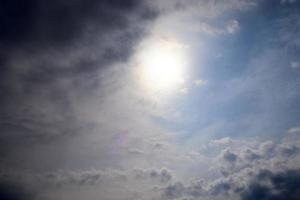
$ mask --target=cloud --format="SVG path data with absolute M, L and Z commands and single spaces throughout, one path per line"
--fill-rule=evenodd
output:
M 3 0 L 0 4 L 0 11 L 4 17 L 0 18 L 0 53 L 0 60 L 2 68 L 0 76 L 0 101 L 1 105 L 0 112 L 0 130 L 5 133 L 0 136 L 2 153 L 11 150 L 10 146 L 16 141 L 20 144 L 46 142 L 69 135 L 76 135 L 89 129 L 93 126 L 91 121 L 85 123 L 77 114 L 82 107 L 82 97 L 89 95 L 93 100 L 95 90 L 101 91 L 101 95 L 110 89 L 106 85 L 99 87 L 100 81 L 102 85 L 109 80 L 120 85 L 121 81 L 116 81 L 115 77 L 103 78 L 104 74 L 108 75 L 112 70 L 112 64 L 126 61 L 131 55 L 133 48 L 145 33 L 149 23 L 153 21 L 158 14 L 156 10 L 152 8 L 144 2 L 133 0 L 126 1 L 114 0 L 110 1 L 106 0 L 102 1 L 92 0 L 85 1 L 77 0 L 71 2 L 57 0 L 46 2 L 31 0 L 24 2 Z
M 143 5 L 140 1 L 132 0 L 126 1 L 126 3 L 118 0 L 109 1 L 105 0 L 100 2 L 93 0 L 89 0 L 86 2 L 79 0 L 72 1 L 72 3 L 65 1 L 60 1 L 56 0 L 42 3 L 38 1 L 32 0 L 23 3 L 16 0 L 10 1 L 5 0 L 1 2 L 1 11 L 5 17 L 1 18 L 0 24 L 2 28 L 0 34 L 0 42 L 10 46 L 20 47 L 20 44 L 34 46 L 64 45 L 80 35 L 84 29 L 89 28 L 98 29 L 97 33 L 109 32 L 121 27 L 126 27 L 128 24 L 127 19 L 129 12 L 139 12 Z M 141 18 L 145 18 L 150 17 L 151 13 L 144 10 L 140 15 Z M 94 27 L 89 27 L 91 25 Z
M 70 186 L 75 185 L 77 186 L 96 185 L 110 181 L 115 180 L 123 182 L 127 179 L 128 175 L 124 172 L 116 170 L 107 170 L 105 171 L 92 169 L 94 170 L 78 171 L 61 171 L 45 174 L 40 176 L 39 178 L 42 183 L 44 182 L 48 184 L 54 185 L 65 186 Z
M 267 175 L 261 176 L 262 171 L 257 175 L 255 180 L 252 181 L 245 191 L 242 192 L 241 197 L 242 200 L 250 200 L 255 199 L 260 200 L 265 199 L 263 200 L 268 200 L 285 199 L 294 200 L 298 199 L 300 192 L 299 188 L 300 182 L 300 170 L 288 170 L 288 171 L 277 173 L 273 173 L 269 171 L 263 171 L 263 173 Z
M 162 170 L 156 169 L 138 169 L 134 170 L 135 177 L 138 179 L 143 179 L 158 180 L 162 183 L 166 183 L 170 181 L 171 180 L 173 176 L 171 172 L 167 169 L 160 169 Z
M 257 183 L 258 187 L 265 187 L 264 196 L 276 199 L 288 189 L 290 177 L 297 177 L 299 162 L 299 126 L 289 129 L 282 140 L 271 140 L 264 142 L 244 138 L 243 132 L 239 133 L 241 139 L 235 139 L 230 136 L 208 142 L 206 149 L 199 145 L 195 148 L 176 137 L 181 134 L 187 137 L 184 133 L 169 133 L 164 120 L 158 119 L 154 113 L 158 110 L 168 116 L 175 115 L 177 125 L 184 124 L 185 115 L 177 116 L 184 109 L 181 103 L 179 110 L 175 112 L 158 109 L 156 103 L 149 101 L 132 81 L 131 71 L 134 66 L 127 62 L 135 51 L 136 45 L 156 28 L 152 23 L 160 17 L 168 18 L 171 11 L 175 11 L 174 15 L 191 12 L 194 19 L 203 19 L 214 20 L 216 16 L 228 16 L 224 11 L 239 11 L 255 6 L 257 1 L 232 0 L 228 1 L 162 1 L 80 0 L 70 2 L 65 0 L 44 2 L 30 0 L 25 3 L 15 0 L 5 0 L 0 2 L 0 13 L 5 13 L 5 17 L 0 19 L 0 63 L 2 67 L 0 77 L 0 155 L 0 180 L 7 178 L 14 184 L 0 183 L 0 199 L 5 195 L 12 199 L 31 199 L 31 191 L 28 197 L 23 185 L 37 189 L 38 199 L 75 199 L 139 199 L 143 200 L 158 199 L 247 199 L 256 195 L 252 185 Z M 197 31 L 213 36 L 232 36 L 241 30 L 239 19 L 230 19 L 219 27 L 208 23 L 200 23 Z M 296 45 L 288 40 L 296 39 L 297 31 L 288 31 L 282 27 L 280 42 L 292 46 Z M 186 48 L 186 46 L 166 37 L 163 42 L 176 48 Z M 292 171 L 293 175 L 279 183 L 273 181 L 274 177 L 284 177 Z M 205 85 L 206 80 L 198 79 L 193 84 L 198 87 Z M 279 22 L 292 30 L 290 19 Z M 210 113 L 203 109 L 205 121 L 210 118 Z M 218 95 L 211 90 L 208 96 L 218 99 Z M 192 120 L 198 123 L 198 116 L 191 114 Z M 187 93 L 189 88 L 182 88 L 182 93 Z M 192 131 L 200 132 L 194 126 Z M 229 130 L 220 129 L 224 134 Z M 224 96 L 232 96 L 226 91 Z M 235 125 L 241 122 L 232 120 Z M 193 9 L 199 15 L 193 15 Z M 263 185 L 266 181 L 272 185 Z M 293 60 L 290 66 L 296 65 Z M 269 95 L 277 98 L 278 95 Z
M 237 161 L 238 157 L 237 155 L 228 149 L 226 149 L 222 151 L 221 154 L 221 158 L 225 161 L 229 163 L 233 164 Z
M 202 86 L 208 83 L 207 82 L 206 80 L 198 79 L 194 81 L 194 84 L 198 87 Z
M 180 182 L 176 182 L 176 183 L 168 185 L 164 190 L 163 194 L 163 198 L 168 199 L 175 199 L 179 197 L 182 197 L 184 195 L 186 187 L 185 189 L 185 186 Z
M 215 140 L 214 139 L 211 143 L 213 144 L 220 145 L 229 145 L 233 143 L 233 140 L 231 138 L 227 137 L 223 138 Z
M 300 127 L 292 127 L 294 128 L 290 128 L 288 131 L 288 133 L 293 133 L 291 134 L 295 133 L 299 133 L 300 131 Z
M 292 4 L 297 2 L 297 0 L 281 0 L 281 4 Z
M 189 93 L 189 89 L 186 87 L 184 87 L 180 89 L 180 93 L 184 95 L 188 94 Z
M 204 33 L 212 36 L 216 36 L 228 34 L 233 34 L 237 33 L 240 29 L 240 26 L 238 21 L 236 20 L 230 20 L 226 23 L 225 27 L 221 28 L 213 26 L 207 23 L 201 22 L 203 23 L 198 24 L 194 29 L 194 31 L 201 32 L 199 33 Z
M 300 67 L 300 66 L 299 62 L 294 61 L 290 63 L 290 67 L 293 69 L 296 69 Z
M 237 33 L 240 28 L 239 22 L 236 20 L 232 20 L 228 21 L 228 22 L 226 26 L 227 32 L 227 33 L 232 34 Z
M 300 24 L 299 20 L 297 20 L 299 17 L 299 13 L 292 12 L 287 15 L 278 19 L 277 22 L 278 33 L 276 35 L 279 40 L 280 44 L 284 46 L 287 49 L 293 49 L 295 46 L 296 48 L 300 46 L 300 39 L 296 36 L 299 34 L 299 30 Z

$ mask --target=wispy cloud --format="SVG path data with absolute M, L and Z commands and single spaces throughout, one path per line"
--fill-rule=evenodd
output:
M 230 20 L 226 23 L 225 27 L 219 27 L 213 26 L 207 23 L 205 23 L 203 22 L 195 26 L 193 29 L 195 31 L 207 34 L 213 36 L 223 35 L 228 34 L 234 34 L 238 32 L 240 30 L 240 26 L 238 21 L 236 20 Z

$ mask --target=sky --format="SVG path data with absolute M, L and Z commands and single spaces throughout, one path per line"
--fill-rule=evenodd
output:
M 40 1 L 36 0 L 0 0 L 0 199 L 7 200 L 225 200 L 297 200 L 300 195 L 300 13 L 300 0 L 66 0 Z

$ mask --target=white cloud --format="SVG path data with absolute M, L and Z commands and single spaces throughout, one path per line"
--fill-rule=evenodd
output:
M 186 87 L 184 87 L 180 89 L 180 93 L 185 95 L 189 93 L 189 89 Z
M 233 143 L 233 140 L 231 138 L 227 137 L 223 138 L 217 140 L 213 140 L 211 143 L 213 144 L 220 145 L 229 145 Z
M 207 82 L 206 80 L 198 79 L 194 81 L 194 84 L 199 87 L 204 85 L 208 83 Z
M 233 34 L 237 33 L 240 29 L 240 26 L 238 21 L 233 19 L 231 20 L 229 20 L 225 25 L 225 27 L 217 27 L 203 22 L 199 24 L 194 26 L 193 29 L 194 31 L 207 34 L 212 36 L 216 36 L 228 34 Z
M 299 62 L 295 61 L 293 61 L 290 63 L 290 67 L 293 69 L 298 69 L 300 66 Z
M 227 23 L 226 27 L 227 31 L 227 33 L 232 34 L 233 34 L 239 31 L 240 27 L 239 22 L 236 20 L 231 20 Z

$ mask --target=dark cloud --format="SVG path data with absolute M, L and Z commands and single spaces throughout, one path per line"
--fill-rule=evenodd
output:
M 9 181 L 2 181 L 4 180 L 0 181 L 0 199 L 3 200 L 33 200 L 34 198 L 33 194 L 32 194 L 28 191 L 22 186 Z
M 212 195 L 226 194 L 231 188 L 231 185 L 229 183 L 225 182 L 221 182 L 216 184 L 212 187 L 211 191 L 212 189 Z
M 290 145 L 292 146 L 283 146 L 279 147 L 279 150 L 282 155 L 282 156 L 287 157 L 292 157 L 296 155 L 300 152 L 300 148 L 294 145 Z
M 70 94 L 75 93 L 81 96 L 85 96 L 99 86 L 99 79 L 95 74 L 113 62 L 124 61 L 131 55 L 134 45 L 144 36 L 147 24 L 157 16 L 157 12 L 143 1 L 133 0 L 77 0 L 73 1 L 65 0 L 42 1 L 34 0 L 2 0 L 0 4 L 0 62 L 1 66 L 0 73 L 0 129 L 1 133 L 0 140 L 2 153 L 21 145 L 24 141 L 45 140 L 66 135 L 75 134 L 82 131 L 82 127 L 86 127 L 83 122 L 79 121 L 74 113 L 76 106 Z
M 238 157 L 235 153 L 232 152 L 228 149 L 224 149 L 226 150 L 223 150 L 221 154 L 221 158 L 228 162 L 228 163 L 232 163 L 233 164 L 237 161 Z
M 100 34 L 117 28 L 118 29 L 123 28 L 127 26 L 128 20 L 126 15 L 131 12 L 135 12 L 143 6 L 141 1 L 131 0 L 122 1 L 118 0 L 103 0 L 99 1 L 95 0 L 89 0 L 85 1 L 81 0 L 70 1 L 66 0 L 43 1 L 33 0 L 26 1 L 20 0 L 3 0 L 0 4 L 0 11 L 1 15 L 0 22 L 1 29 L 0 32 L 0 41 L 1 45 L 19 47 L 23 44 L 28 45 L 32 47 L 37 46 L 52 45 L 63 45 L 74 39 L 92 24 L 94 29 L 98 29 Z M 139 17 L 151 17 L 151 12 L 145 11 L 144 9 Z
M 290 170 L 285 172 L 277 173 L 273 173 L 269 171 L 262 171 L 262 174 L 259 173 L 256 180 L 255 179 L 241 195 L 242 200 L 294 200 L 299 199 L 300 193 L 300 170 Z
M 244 153 L 244 157 L 248 160 L 250 161 L 254 161 L 261 158 L 261 156 L 252 150 L 251 149 L 247 149 Z

